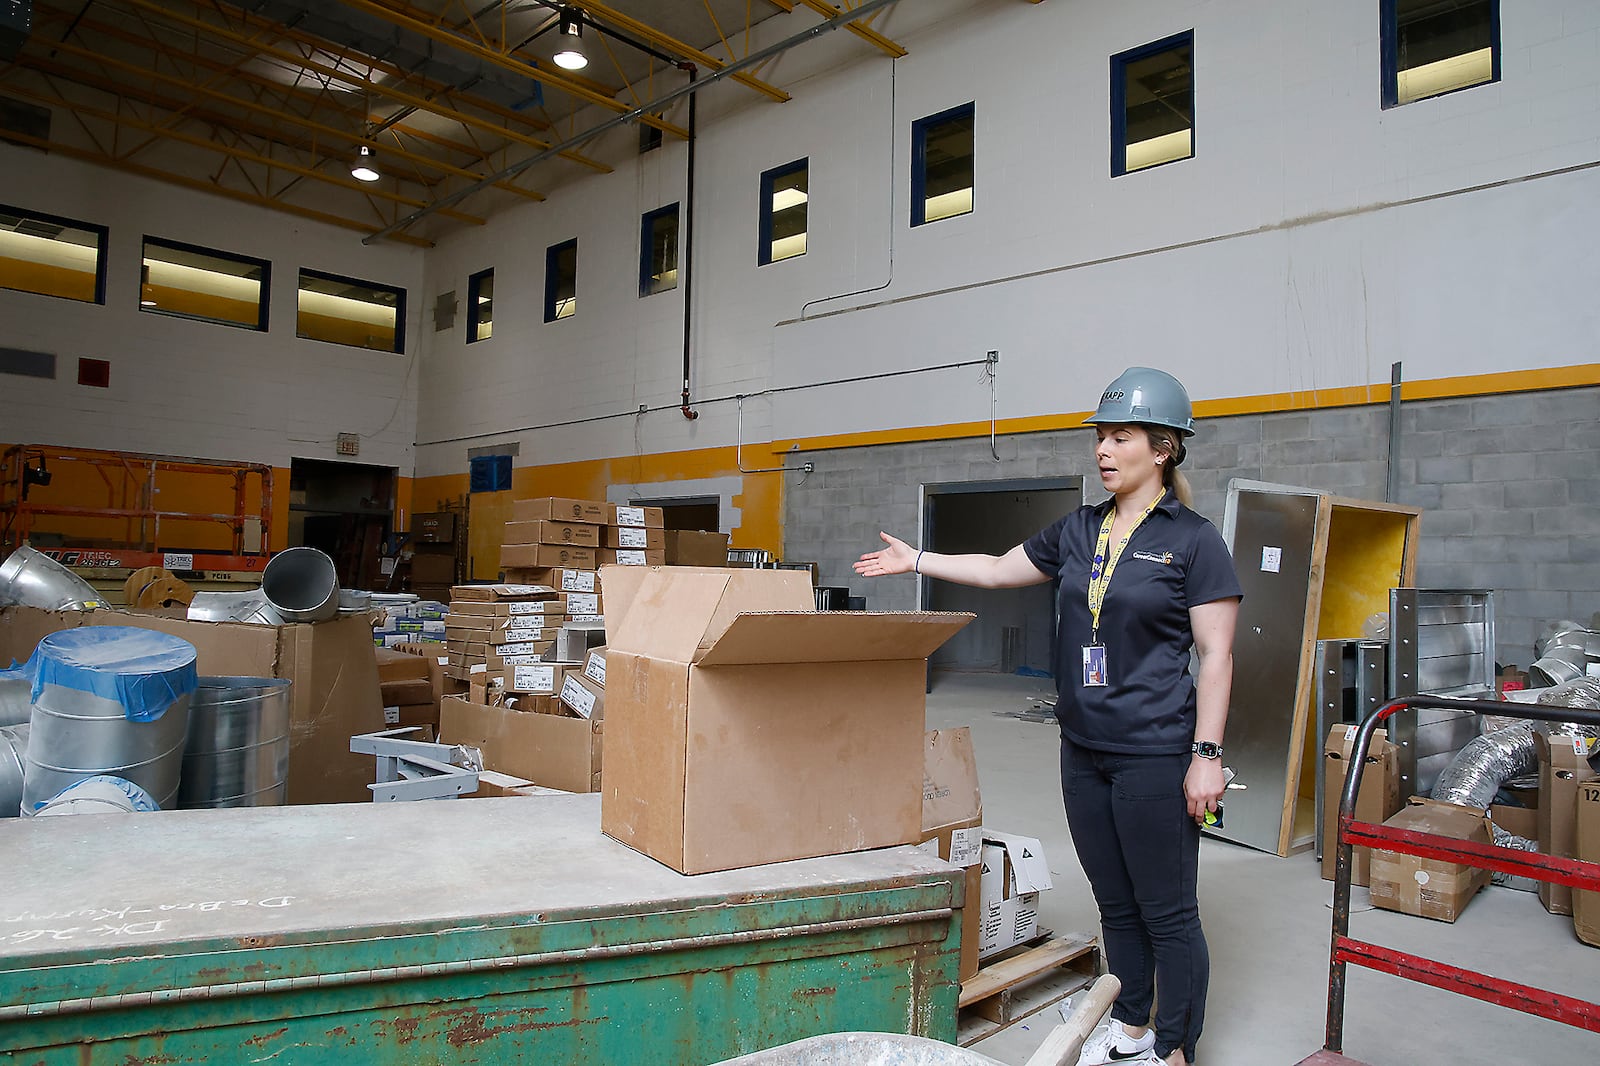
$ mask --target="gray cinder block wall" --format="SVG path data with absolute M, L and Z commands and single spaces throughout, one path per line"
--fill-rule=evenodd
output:
M 1408 403 L 1403 407 L 1399 450 L 1399 502 L 1423 508 L 1417 582 L 1424 587 L 1482 587 L 1496 590 L 1498 660 L 1528 666 L 1535 636 L 1550 621 L 1569 618 L 1587 624 L 1600 607 L 1600 388 L 1593 387 Z M 822 584 L 847 585 L 877 610 L 910 610 L 916 607 L 915 580 L 904 577 L 865 582 L 850 571 L 851 561 L 877 546 L 880 528 L 915 544 L 919 538 L 921 487 L 926 484 L 1080 475 L 1088 502 L 1102 498 L 1094 471 L 1092 431 L 1076 429 L 999 438 L 997 463 L 985 438 L 819 451 L 806 455 L 816 470 L 787 486 L 784 559 L 819 562 Z M 1386 481 L 1388 407 L 1381 405 L 1207 419 L 1200 423 L 1185 466 L 1200 511 L 1221 526 L 1228 482 L 1234 478 L 1298 485 L 1360 499 L 1383 500 Z

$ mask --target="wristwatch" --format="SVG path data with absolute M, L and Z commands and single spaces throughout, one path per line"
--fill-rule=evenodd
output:
M 1219 759 L 1223 753 L 1223 748 L 1221 744 L 1208 741 L 1195 741 L 1191 747 L 1192 753 L 1202 758 L 1212 760 Z

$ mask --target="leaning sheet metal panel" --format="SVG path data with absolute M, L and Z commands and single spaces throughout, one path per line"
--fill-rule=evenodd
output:
M 239 809 L 60 819 L 7 826 L 0 878 L 0 1050 L 32 1065 L 282 1061 L 295 1063 L 712 1062 L 826 1031 L 873 1030 L 955 1039 L 961 873 L 908 847 L 685 877 L 599 834 L 598 796 L 421 803 Z

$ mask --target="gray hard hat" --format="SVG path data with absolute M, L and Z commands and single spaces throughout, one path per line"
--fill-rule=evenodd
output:
M 1131 423 L 1159 425 L 1175 429 L 1186 436 L 1194 434 L 1191 402 L 1184 387 L 1175 377 L 1163 371 L 1145 367 L 1129 367 L 1106 388 L 1095 411 L 1085 422 L 1092 424 L 1110 424 Z

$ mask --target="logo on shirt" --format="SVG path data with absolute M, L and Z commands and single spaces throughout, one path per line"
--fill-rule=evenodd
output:
M 1168 565 L 1172 563 L 1174 558 L 1173 553 L 1169 552 L 1156 553 L 1144 551 L 1136 551 L 1132 553 L 1132 558 L 1147 561 Z

